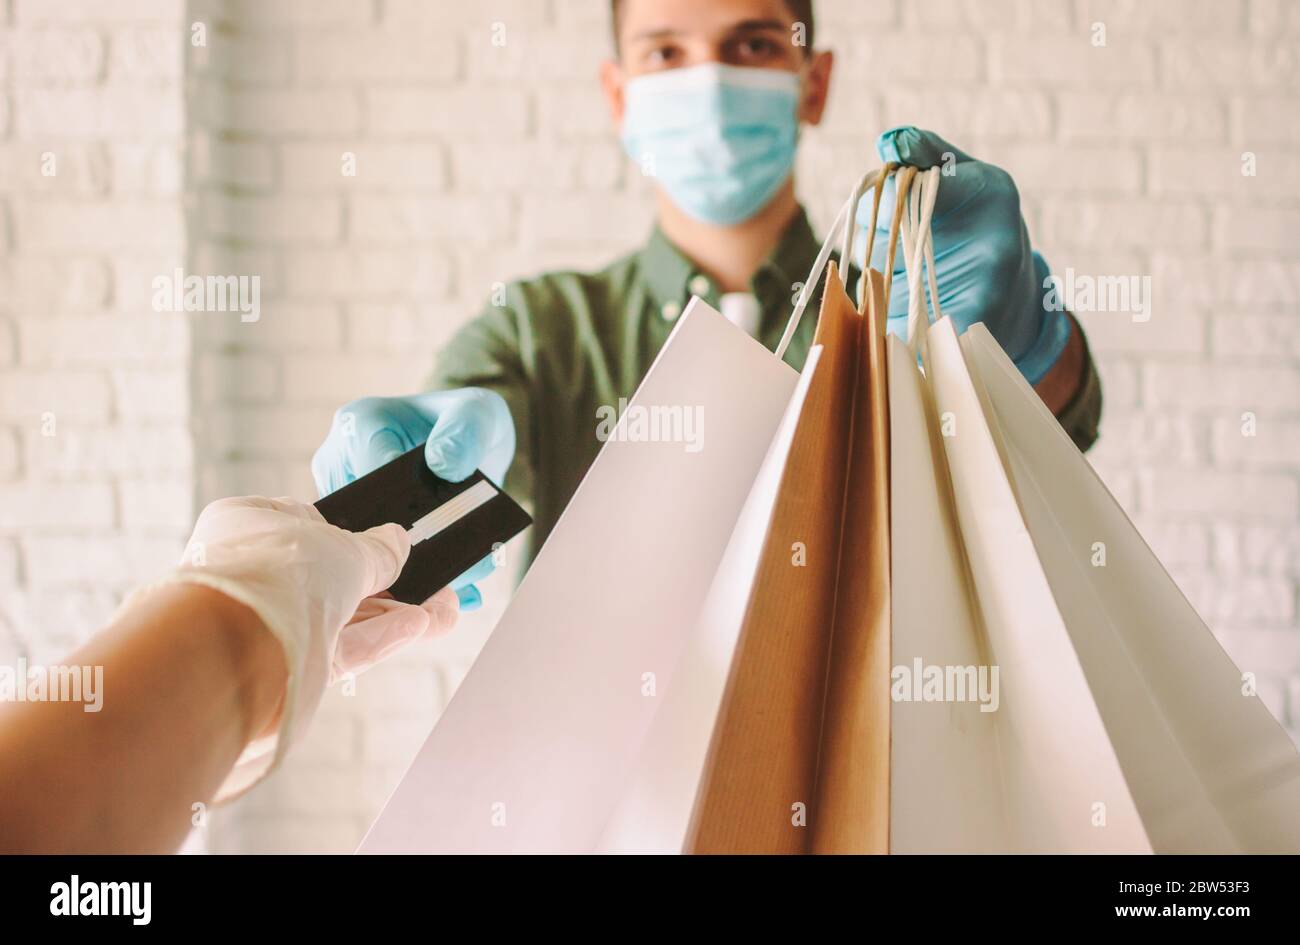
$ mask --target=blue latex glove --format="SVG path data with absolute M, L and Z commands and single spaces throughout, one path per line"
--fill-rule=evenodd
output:
M 448 481 L 460 482 L 481 467 L 485 475 L 500 487 L 514 454 L 516 442 L 514 424 L 506 402 L 499 394 L 485 389 L 467 388 L 391 398 L 371 397 L 356 400 L 337 410 L 328 436 L 313 456 L 311 467 L 317 489 L 323 497 L 423 443 L 426 463 L 431 471 Z M 480 608 L 483 598 L 474 583 L 488 576 L 495 568 L 489 555 L 451 583 L 465 612 Z
M 876 142 L 881 159 L 922 168 L 944 165 L 931 227 L 941 311 L 951 317 L 959 333 L 975 322 L 983 322 L 1030 383 L 1036 383 L 1052 368 L 1065 348 L 1071 330 L 1066 312 L 1043 307 L 1049 268 L 1044 259 L 1031 248 L 1015 184 L 1004 170 L 972 158 L 931 133 L 908 125 L 885 131 Z M 902 337 L 906 335 L 908 288 L 900 239 L 895 261 L 887 330 Z M 895 198 L 895 179 L 889 179 L 882 194 L 871 266 L 883 272 Z M 857 222 L 863 229 L 871 224 L 870 193 L 859 206 Z

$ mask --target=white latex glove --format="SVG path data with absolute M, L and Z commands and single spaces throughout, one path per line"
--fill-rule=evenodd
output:
M 222 801 L 242 793 L 276 767 L 290 746 L 305 730 L 328 684 L 346 675 L 362 672 L 415 638 L 448 631 L 459 616 L 456 593 L 446 588 L 418 607 L 378 595 L 395 581 L 411 550 L 403 527 L 390 523 L 355 534 L 328 524 L 313 506 L 285 498 L 242 497 L 216 500 L 201 512 L 179 568 L 165 580 L 206 585 L 239 601 L 254 611 L 283 646 L 289 672 L 279 720 L 249 744 L 216 797 Z

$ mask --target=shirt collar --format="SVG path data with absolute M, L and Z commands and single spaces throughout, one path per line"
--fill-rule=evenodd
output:
M 774 312 L 789 311 L 796 284 L 805 280 L 820 248 L 804 209 L 800 206 L 772 252 L 755 273 L 751 287 L 763 310 L 765 323 Z M 654 303 L 661 308 L 667 305 L 684 306 L 692 294 L 701 294 L 716 307 L 718 294 L 714 285 L 707 294 L 693 292 L 690 283 L 701 274 L 695 264 L 678 249 L 656 224 L 647 243 L 640 252 L 641 269 Z
M 776 247 L 754 275 L 753 289 L 766 312 L 772 310 L 788 312 L 793 306 L 796 285 L 806 281 L 822 244 L 813 231 L 804 208 L 800 205 L 795 216 L 788 225 Z

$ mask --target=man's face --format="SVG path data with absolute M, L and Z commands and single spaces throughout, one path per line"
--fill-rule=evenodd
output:
M 601 79 L 615 125 L 621 128 L 623 113 L 623 87 L 627 80 L 641 75 L 711 63 L 794 72 L 801 75 L 800 121 L 817 125 L 824 110 L 831 65 L 830 52 L 816 53 L 795 41 L 804 37 L 784 0 L 622 0 L 618 27 L 618 59 L 602 64 Z
M 687 67 L 711 62 L 739 66 L 797 71 L 805 64 L 805 48 L 793 44 L 794 19 L 782 0 L 623 0 L 617 48 L 625 72 L 629 77 L 662 70 Z

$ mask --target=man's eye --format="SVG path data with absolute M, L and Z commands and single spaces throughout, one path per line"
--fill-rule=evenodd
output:
M 764 60 L 772 58 L 779 54 L 781 50 L 774 41 L 766 38 L 755 37 L 743 40 L 739 44 L 738 51 L 744 59 L 753 60 Z
M 647 54 L 646 61 L 650 66 L 661 68 L 672 66 L 680 57 L 680 50 L 672 46 L 655 47 Z

